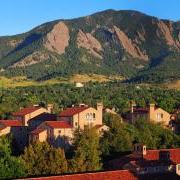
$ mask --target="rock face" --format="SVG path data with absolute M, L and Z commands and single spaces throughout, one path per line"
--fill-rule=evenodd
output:
M 176 47 L 176 48 L 180 49 L 180 43 L 179 41 L 174 39 L 172 33 L 173 35 L 173 29 L 172 24 L 171 22 L 165 23 L 163 21 L 159 21 L 157 24 L 158 28 L 157 31 L 157 35 L 160 39 L 163 36 L 167 44 L 167 45 Z
M 22 42 L 23 41 L 18 40 L 20 41 L 16 40 L 11 40 L 9 43 L 9 45 L 15 48 L 16 46 Z
M 139 47 L 129 38 L 128 37 L 125 33 L 118 28 L 119 27 L 114 26 L 114 31 L 118 38 L 118 39 L 123 47 L 132 57 L 144 60 L 148 60 L 148 57 L 145 52 L 141 51 Z
M 36 52 L 35 52 L 32 54 L 28 56 L 27 56 L 23 59 L 22 60 L 15 63 L 11 66 L 9 67 L 11 68 L 20 67 L 24 67 L 39 63 L 44 61 L 48 59 L 49 56 L 47 56 L 49 55 L 38 51 Z
M 53 52 L 55 52 L 59 54 L 61 54 L 65 53 L 65 48 L 68 47 L 69 43 L 70 36 L 69 34 L 69 30 L 65 23 L 61 22 L 59 22 L 59 23 L 55 25 L 51 32 L 50 31 L 47 35 L 47 39 L 44 45 L 47 49 Z
M 180 64 L 180 22 L 173 22 L 169 20 L 161 20 L 155 17 L 148 16 L 142 13 L 135 11 L 121 11 L 107 10 L 109 11 L 100 12 L 93 15 L 70 20 L 57 20 L 53 22 L 45 23 L 37 27 L 26 33 L 14 36 L 0 37 L 0 70 L 3 69 L 7 73 L 0 73 L 4 75 L 12 76 L 15 74 L 31 77 L 35 79 L 46 79 L 61 76 L 82 73 L 86 74 L 90 73 L 115 74 L 126 77 L 129 79 L 136 75 L 133 80 L 137 82 L 141 78 L 142 82 L 147 80 L 151 82 L 163 79 L 167 81 L 179 78 L 180 74 L 179 68 Z M 19 67 L 25 67 L 19 73 Z M 8 69 L 15 67 L 13 71 Z
M 81 30 L 79 30 L 77 37 L 77 42 L 78 48 L 84 48 L 88 50 L 89 52 L 90 53 L 95 56 L 101 59 L 102 59 L 102 56 L 100 54 L 103 50 L 101 45 L 99 41 L 89 33 L 85 33 Z

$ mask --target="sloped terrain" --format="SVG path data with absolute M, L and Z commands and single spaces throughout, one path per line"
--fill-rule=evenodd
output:
M 70 20 L 59 20 L 43 24 L 28 32 L 20 35 L 5 37 L 0 37 L 0 75 L 9 77 L 20 76 L 25 76 L 29 79 L 40 80 L 46 80 L 60 76 L 64 77 L 76 74 L 87 74 L 118 75 L 123 76 L 131 82 L 165 82 L 173 80 L 178 80 L 180 76 L 180 62 L 179 58 L 180 52 L 180 23 L 167 20 L 162 20 L 134 11 L 119 11 L 110 10 L 98 13 L 89 16 Z

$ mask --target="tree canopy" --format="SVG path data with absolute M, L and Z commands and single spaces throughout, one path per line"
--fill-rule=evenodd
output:
M 6 137 L 0 137 L 0 179 L 5 178 L 17 178 L 25 176 L 25 173 L 23 164 L 21 160 L 20 159 L 13 156 L 12 155 L 10 144 L 10 140 Z
M 87 128 L 84 130 L 77 130 L 75 133 L 74 141 L 73 146 L 74 155 L 71 161 L 70 162 L 70 172 L 79 172 L 96 171 L 101 170 L 102 165 L 100 156 L 101 154 L 99 142 L 99 137 L 95 129 L 94 128 L 92 129 Z
M 41 142 L 37 142 L 32 144 L 25 148 L 25 151 L 21 158 L 23 161 L 28 176 L 48 175 L 62 174 L 67 172 L 67 162 L 65 157 L 64 150 L 58 148 L 54 148 L 47 143 L 46 142 L 40 143 Z

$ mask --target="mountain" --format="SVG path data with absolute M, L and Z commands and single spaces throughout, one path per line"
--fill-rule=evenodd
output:
M 69 20 L 58 20 L 43 24 L 26 33 L 20 35 L 0 37 L 0 75 L 11 77 L 14 76 L 26 76 L 31 79 L 38 80 L 45 80 L 60 76 L 68 76 L 74 74 L 86 74 L 91 73 L 107 75 L 121 75 L 130 81 L 141 82 L 153 82 L 168 81 L 180 78 L 180 22 L 175 22 L 168 20 L 161 20 L 136 11 L 120 11 L 108 10 L 97 13 L 90 16 Z

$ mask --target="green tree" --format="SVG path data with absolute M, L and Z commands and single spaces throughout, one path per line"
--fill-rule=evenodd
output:
M 30 145 L 26 148 L 24 153 L 21 157 L 23 161 L 26 168 L 26 171 L 29 176 L 45 175 L 49 175 L 62 174 L 67 172 L 67 163 L 64 152 L 62 149 L 58 148 L 54 148 L 47 143 L 46 142 L 40 143 L 41 142 L 37 142 Z
M 102 166 L 100 157 L 101 153 L 99 143 L 99 137 L 95 129 L 94 128 L 92 129 L 87 128 L 84 130 L 79 130 L 75 132 L 75 135 L 73 147 L 74 151 L 74 156 L 72 160 L 70 162 L 70 172 L 79 172 L 96 171 L 100 170 Z
M 178 147 L 179 141 L 179 137 L 172 132 L 171 130 L 167 129 L 166 129 L 160 124 L 156 124 L 148 122 L 142 119 L 141 119 L 136 122 L 135 127 L 136 127 L 138 132 L 138 136 L 137 141 L 141 143 L 146 144 L 148 148 L 155 149 L 165 148 L 169 148 Z
M 128 125 L 121 122 L 121 119 L 116 116 L 113 115 L 109 121 L 108 126 L 109 124 L 110 130 L 104 133 L 103 137 L 101 137 L 101 149 L 104 157 L 105 156 L 110 155 L 110 154 L 118 152 L 130 151 L 132 149 L 134 138 L 135 140 L 136 131 L 132 125 Z
M 19 178 L 25 176 L 25 172 L 24 170 L 22 160 L 21 162 L 20 158 L 12 156 L 11 154 L 10 141 L 9 139 L 5 137 L 1 137 L 0 140 L 0 179 L 13 178 Z
M 122 122 L 122 118 L 117 114 L 108 113 L 104 113 L 103 116 L 104 123 L 108 126 L 111 126 L 113 122 L 118 121 L 118 122 Z

